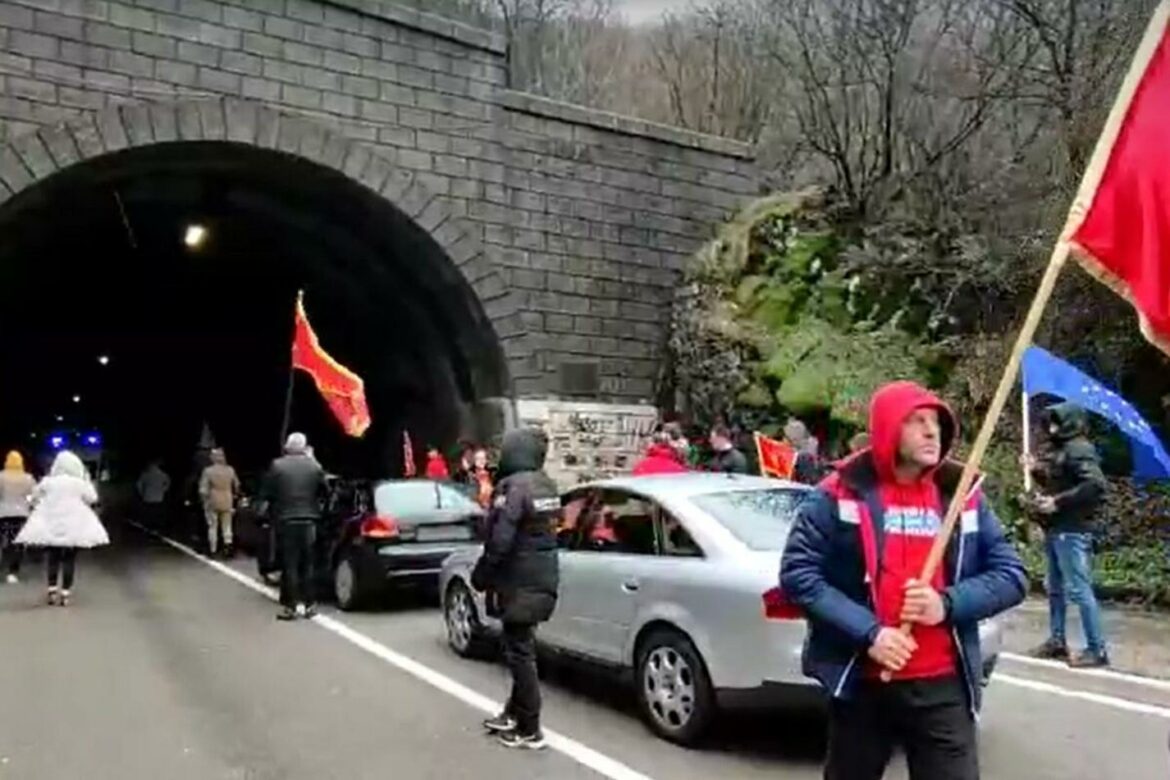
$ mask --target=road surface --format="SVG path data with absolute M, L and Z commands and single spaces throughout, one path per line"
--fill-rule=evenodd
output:
M 7 780 L 210 778 L 293 780 L 331 778 L 574 778 L 667 779 L 818 777 L 823 741 L 820 724 L 808 716 L 737 718 L 724 722 L 704 750 L 685 750 L 655 739 L 644 729 L 620 687 L 580 670 L 557 670 L 546 683 L 546 725 L 562 737 L 556 748 L 540 754 L 508 751 L 481 734 L 479 707 L 502 696 L 507 678 L 498 665 L 460 660 L 447 649 L 437 608 L 416 599 L 370 614 L 327 615 L 320 623 L 279 623 L 272 602 L 219 569 L 130 531 L 111 549 L 82 557 L 74 604 L 66 609 L 44 607 L 40 567 L 27 566 L 24 584 L 0 587 L 0 778 Z M 980 745 L 985 777 L 997 780 L 1165 779 L 1170 777 L 1170 687 L 1009 662 L 988 695 Z M 888 777 L 905 778 L 904 768 L 895 765 Z M 233 569 L 251 574 L 247 562 Z

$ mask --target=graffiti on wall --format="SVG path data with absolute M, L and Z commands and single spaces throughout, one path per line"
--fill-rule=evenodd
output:
M 521 423 L 543 429 L 550 442 L 546 468 L 550 475 L 564 487 L 627 473 L 644 451 L 657 423 L 657 409 L 651 406 L 543 401 L 520 401 Z

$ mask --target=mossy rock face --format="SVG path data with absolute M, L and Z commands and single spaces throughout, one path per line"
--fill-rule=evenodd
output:
M 751 204 L 726 225 L 693 259 L 674 307 L 670 345 L 674 389 L 688 417 L 704 424 L 731 411 L 749 412 L 755 423 L 772 427 L 789 414 L 829 413 L 830 417 L 855 427 L 864 425 L 868 397 L 877 386 L 893 379 L 929 379 L 929 370 L 922 364 L 932 353 L 918 338 L 897 327 L 905 312 L 896 309 L 885 322 L 873 321 L 874 312 L 890 306 L 887 295 L 878 297 L 843 260 L 862 251 L 850 227 L 835 224 L 831 204 L 817 191 L 773 195 Z

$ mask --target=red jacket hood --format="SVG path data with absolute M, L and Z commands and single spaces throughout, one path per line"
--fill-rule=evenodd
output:
M 934 394 L 916 383 L 905 381 L 899 381 L 882 386 L 873 396 L 870 403 L 869 426 L 873 461 L 881 481 L 893 481 L 897 452 L 901 435 L 902 424 L 911 413 L 920 408 L 932 408 L 938 410 L 941 427 L 941 465 L 951 452 L 959 431 L 958 421 L 950 407 Z

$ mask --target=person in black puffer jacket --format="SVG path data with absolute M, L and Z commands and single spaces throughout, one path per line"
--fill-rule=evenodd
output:
M 548 444 L 541 431 L 515 430 L 504 436 L 496 486 L 486 523 L 486 544 L 472 574 L 472 586 L 487 593 L 488 613 L 502 620 L 504 655 L 512 677 L 512 691 L 503 713 L 484 722 L 485 729 L 500 734 L 500 740 L 505 746 L 536 749 L 546 746 L 540 727 L 541 700 L 535 654 L 535 626 L 550 619 L 556 606 L 559 575 L 555 530 L 561 507 L 557 485 L 542 471 Z

